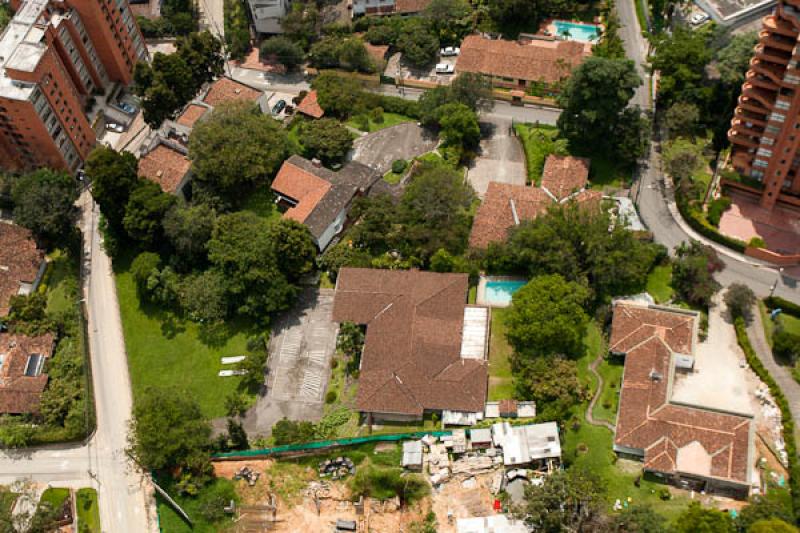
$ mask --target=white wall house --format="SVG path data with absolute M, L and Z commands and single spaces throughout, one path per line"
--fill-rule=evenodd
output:
M 273 34 L 283 33 L 281 22 L 291 8 L 291 0 L 248 0 L 253 17 L 256 31 L 260 33 Z
M 379 13 L 389 13 L 394 11 L 396 0 L 353 0 L 353 15 L 361 15 Z

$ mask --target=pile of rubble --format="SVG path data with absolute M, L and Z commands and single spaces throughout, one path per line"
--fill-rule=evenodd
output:
M 233 480 L 237 480 L 244 479 L 251 487 L 255 485 L 261 474 L 247 466 L 245 466 L 237 471 L 233 477 Z
M 319 466 L 319 477 L 325 477 L 330 476 L 332 480 L 342 479 L 355 473 L 356 468 L 352 460 L 346 457 L 338 457 L 335 459 L 324 460 Z

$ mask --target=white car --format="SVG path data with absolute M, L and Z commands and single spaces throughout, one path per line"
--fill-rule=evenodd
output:
M 106 130 L 111 131 L 117 133 L 121 133 L 125 130 L 124 129 L 123 125 L 116 123 L 110 122 L 105 125 Z
M 451 64 L 444 63 L 440 63 L 436 65 L 435 72 L 438 74 L 450 74 L 454 73 L 454 66 Z
M 709 19 L 709 15 L 703 12 L 695 13 L 690 19 L 691 24 L 696 26 L 701 24 L 705 22 Z
M 458 56 L 460 53 L 460 48 L 458 47 L 454 47 L 450 46 L 452 47 L 446 47 L 441 49 L 440 52 L 440 56 L 443 57 Z

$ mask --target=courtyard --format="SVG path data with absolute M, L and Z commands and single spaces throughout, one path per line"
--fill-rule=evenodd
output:
M 730 196 L 732 203 L 730 208 L 724 212 L 720 220 L 719 229 L 722 234 L 747 242 L 754 238 L 759 238 L 763 240 L 768 250 L 783 254 L 793 254 L 800 253 L 800 210 L 777 206 L 771 211 L 760 207 L 757 200 L 739 193 L 731 192 Z

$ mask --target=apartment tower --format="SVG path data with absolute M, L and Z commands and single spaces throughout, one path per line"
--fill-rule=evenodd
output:
M 742 90 L 728 136 L 732 144 L 732 164 L 737 171 L 762 183 L 761 206 L 771 210 L 779 200 L 794 204 L 800 196 L 800 92 L 800 76 L 798 39 L 800 35 L 800 0 L 780 0 L 772 14 L 764 18 L 763 26 Z
M 114 83 L 130 84 L 136 62 L 147 58 L 146 47 L 127 0 L 11 0 L 15 15 L 0 37 L 0 167 L 9 170 L 25 170 L 43 166 L 74 171 L 88 155 L 95 143 L 95 134 L 86 115 L 86 108 L 92 95 L 106 94 Z

